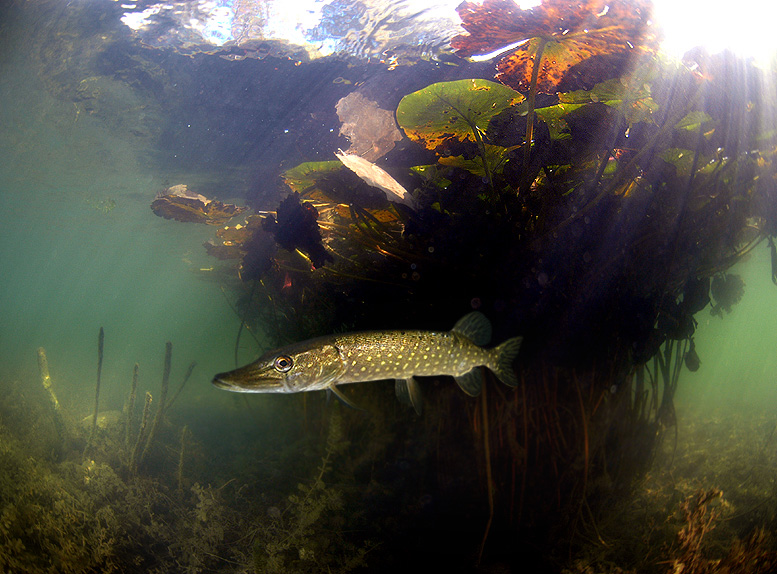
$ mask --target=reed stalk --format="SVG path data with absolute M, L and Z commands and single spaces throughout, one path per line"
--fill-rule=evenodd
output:
M 131 436 L 131 429 L 134 412 L 134 406 L 136 397 L 138 378 L 139 364 L 135 363 L 133 370 L 133 374 L 131 388 L 126 411 L 125 442 L 125 449 L 129 451 Z
M 63 442 L 67 437 L 67 431 L 61 407 L 53 389 L 51 376 L 50 375 L 46 353 L 44 347 L 38 348 L 38 361 L 41 380 L 41 384 L 46 391 L 52 407 L 54 422 L 56 430 Z
M 169 380 L 171 368 L 172 343 L 168 341 L 166 346 L 163 375 L 160 392 L 159 402 L 144 448 L 137 463 L 139 467 L 145 458 L 153 442 L 158 428 L 165 411 L 165 404 L 169 386 Z
M 184 388 L 190 377 L 193 371 L 196 366 L 196 362 L 192 362 L 189 366 L 181 384 L 175 393 L 172 398 L 167 404 L 165 408 L 169 410 L 172 406 Z
M 185 441 L 188 430 L 188 425 L 185 425 L 182 430 L 181 435 L 181 440 L 179 458 L 177 470 L 176 475 L 177 483 L 177 487 L 179 491 L 183 491 L 183 472 L 185 452 Z
M 138 465 L 138 458 L 140 451 L 150 413 L 150 408 L 152 401 L 152 396 L 150 392 L 146 392 L 143 413 L 137 438 L 131 455 L 129 466 L 130 471 L 133 475 L 137 473 Z
M 98 336 L 98 360 L 96 384 L 95 395 L 95 403 L 91 428 L 87 444 L 84 450 L 84 455 L 85 455 L 93 443 L 96 432 L 99 404 L 99 397 L 101 381 L 101 373 L 103 361 L 104 349 L 104 330 L 101 325 Z

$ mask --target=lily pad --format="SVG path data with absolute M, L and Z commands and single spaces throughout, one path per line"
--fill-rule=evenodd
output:
M 322 177 L 340 171 L 343 167 L 341 162 L 336 160 L 331 161 L 309 162 L 305 162 L 285 171 L 282 175 L 284 181 L 292 190 L 301 194 L 305 194 L 312 188 L 316 186 L 318 180 Z
M 456 81 L 436 83 L 406 96 L 401 100 L 397 109 L 397 118 L 400 126 L 409 138 L 432 150 L 441 150 L 452 141 L 457 143 L 467 141 L 478 142 L 492 118 L 507 108 L 523 101 L 524 97 L 510 88 L 491 81 L 479 79 L 465 79 Z
M 535 58 L 541 51 L 542 60 L 537 81 L 537 92 L 554 93 L 567 73 L 575 66 L 596 56 L 628 54 L 633 58 L 637 53 L 656 50 L 657 41 L 651 26 L 651 4 L 649 0 L 634 0 L 630 2 L 607 2 L 603 0 L 586 0 L 571 3 L 567 0 L 544 0 L 541 5 L 524 10 L 519 9 L 513 0 L 486 0 L 481 3 L 464 1 L 457 9 L 467 33 L 454 37 L 450 45 L 462 56 L 485 55 L 503 50 L 509 53 L 499 61 L 497 78 L 505 84 L 520 90 L 529 90 Z
M 645 84 L 639 87 L 629 86 L 622 79 L 611 79 L 595 85 L 592 90 L 579 90 L 559 95 L 559 102 L 566 105 L 583 104 L 598 102 L 618 109 L 630 124 L 641 122 L 653 122 L 652 115 L 659 109 L 659 105 L 652 99 L 649 85 Z
M 440 158 L 439 163 L 446 166 L 461 168 L 481 177 L 487 177 L 486 165 L 484 165 L 484 158 L 480 156 L 475 156 L 471 158 L 465 158 L 462 156 L 449 156 Z M 509 148 L 485 144 L 485 157 L 489 170 L 493 173 L 500 173 L 509 158 L 509 153 L 521 146 L 514 146 Z
M 685 131 L 693 133 L 697 133 L 701 130 L 704 137 L 709 140 L 715 132 L 715 123 L 712 117 L 702 111 L 692 111 L 679 121 L 674 127 L 680 131 Z

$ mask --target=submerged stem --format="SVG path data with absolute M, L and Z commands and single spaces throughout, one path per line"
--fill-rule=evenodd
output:
M 529 170 L 531 155 L 531 147 L 533 138 L 535 107 L 538 77 L 542 58 L 548 40 L 541 38 L 534 57 L 531 82 L 529 92 L 527 96 L 527 107 L 528 105 L 525 145 L 524 150 L 524 159 L 522 175 L 521 193 L 527 193 L 530 183 Z

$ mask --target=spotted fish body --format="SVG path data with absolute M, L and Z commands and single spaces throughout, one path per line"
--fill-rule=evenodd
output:
M 491 325 L 480 312 L 473 312 L 461 319 L 450 332 L 405 330 L 346 333 L 316 338 L 268 352 L 253 363 L 233 371 L 216 375 L 212 383 L 219 388 L 237 392 L 270 393 L 288 393 L 329 389 L 341 396 L 336 385 L 390 379 L 396 379 L 397 395 L 411 402 L 420 412 L 420 395 L 413 376 L 452 375 L 464 391 L 473 396 L 479 394 L 482 382 L 478 367 L 487 366 L 503 383 L 514 387 L 518 383 L 511 364 L 520 349 L 521 338 L 510 339 L 493 349 L 484 349 L 491 336 Z

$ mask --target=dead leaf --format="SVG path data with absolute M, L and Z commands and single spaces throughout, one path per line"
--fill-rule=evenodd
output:
M 340 151 L 335 153 L 336 157 L 349 169 L 358 175 L 367 184 L 382 190 L 386 195 L 387 199 L 404 204 L 412 209 L 416 208 L 415 201 L 408 191 L 383 169 L 361 157 Z
M 537 84 L 537 92 L 554 93 L 567 73 L 575 66 L 593 57 L 627 53 L 633 55 L 657 49 L 657 38 L 650 22 L 652 4 L 651 0 L 586 0 L 571 3 L 567 0 L 546 0 L 539 6 L 523 10 L 518 7 L 513 0 L 485 0 L 482 5 L 474 2 L 463 2 L 457 10 L 467 33 L 454 38 L 450 45 L 462 56 L 485 55 L 503 48 L 511 51 L 498 62 L 497 80 L 520 91 L 527 91 L 530 86 L 535 57 L 539 50 L 543 50 Z M 601 81 L 609 78 L 597 78 Z
M 211 200 L 201 195 L 189 191 L 186 185 L 176 185 L 169 188 L 157 196 L 151 205 L 152 211 L 157 215 L 166 219 L 172 219 L 183 222 L 203 223 L 211 225 L 223 225 L 233 217 L 244 211 L 248 208 L 230 204 L 225 204 L 217 200 Z

